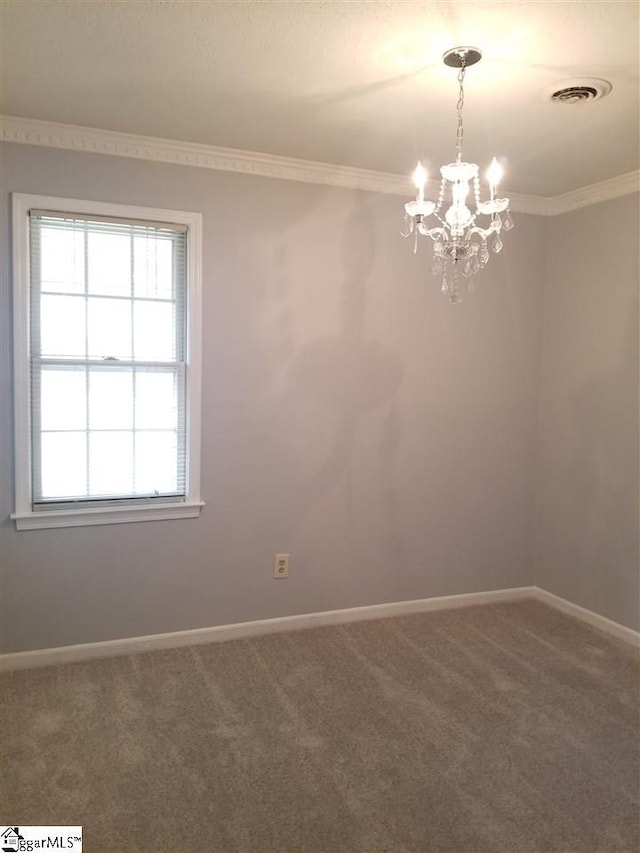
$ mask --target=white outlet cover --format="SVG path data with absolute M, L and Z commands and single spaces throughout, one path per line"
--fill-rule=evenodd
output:
M 273 573 L 274 578 L 288 578 L 289 572 L 290 554 L 277 554 L 274 556 Z

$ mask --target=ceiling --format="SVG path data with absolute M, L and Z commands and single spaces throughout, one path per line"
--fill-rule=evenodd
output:
M 465 86 L 465 158 L 483 165 L 495 154 L 506 168 L 505 186 L 514 192 L 551 197 L 638 169 L 639 87 L 639 5 L 637 1 L 568 0 L 513 2 L 385 2 L 374 0 L 232 2 L 200 0 L 2 0 L 2 110 L 3 114 L 267 153 L 398 174 L 410 174 L 419 157 L 432 173 L 455 156 L 457 71 L 442 65 L 442 52 L 457 45 L 475 45 L 483 51 L 483 60 L 467 71 Z M 568 107 L 550 102 L 548 95 L 564 79 L 603 77 L 614 85 L 609 97 Z

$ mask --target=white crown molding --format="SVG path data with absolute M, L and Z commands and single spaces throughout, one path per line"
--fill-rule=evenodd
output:
M 473 606 L 534 599 L 540 601 L 637 648 L 640 643 L 640 633 L 537 587 L 529 586 L 396 602 L 267 619 L 152 635 L 21 652 L 16 652 L 0 655 L 0 668 L 3 672 L 174 648 L 248 638 L 268 634 L 420 613 Z
M 596 183 L 583 188 L 562 194 L 548 199 L 549 205 L 549 215 L 557 215 L 602 202 L 610 200 L 640 191 L 640 171 L 636 170 L 619 176 Z
M 413 193 L 409 177 L 281 156 L 125 133 L 11 116 L 0 116 L 0 137 L 2 141 L 131 158 L 201 168 L 263 176 L 273 178 L 398 195 L 407 198 Z M 509 192 L 510 206 L 514 212 L 546 216 L 556 215 L 634 192 L 639 190 L 640 172 L 634 172 L 554 197 L 543 197 Z M 430 186 L 435 194 L 439 191 L 437 185 Z
M 406 195 L 412 184 L 406 177 L 354 168 L 236 149 L 124 133 L 79 126 L 8 116 L 0 116 L 0 138 L 5 141 L 147 160 L 201 168 L 250 174 L 309 183 L 368 190 L 385 193 Z

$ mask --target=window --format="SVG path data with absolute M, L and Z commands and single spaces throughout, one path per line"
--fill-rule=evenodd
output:
M 16 445 L 16 526 L 20 529 L 97 524 L 198 516 L 202 505 L 199 491 L 200 347 L 200 248 L 201 218 L 198 214 L 14 194 L 14 329 Z

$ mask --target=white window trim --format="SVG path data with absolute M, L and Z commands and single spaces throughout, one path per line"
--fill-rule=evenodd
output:
M 198 517 L 204 504 L 200 495 L 201 385 L 202 342 L 201 337 L 202 214 L 196 213 L 26 194 L 12 193 L 13 255 L 15 462 L 15 512 L 11 516 L 19 530 L 95 525 Z M 187 413 L 186 436 L 186 496 L 184 501 L 109 507 L 81 507 L 77 509 L 39 509 L 33 512 L 31 491 L 30 322 L 29 214 L 30 209 L 44 209 L 64 213 L 103 215 L 183 225 L 187 226 L 187 365 L 186 388 Z

